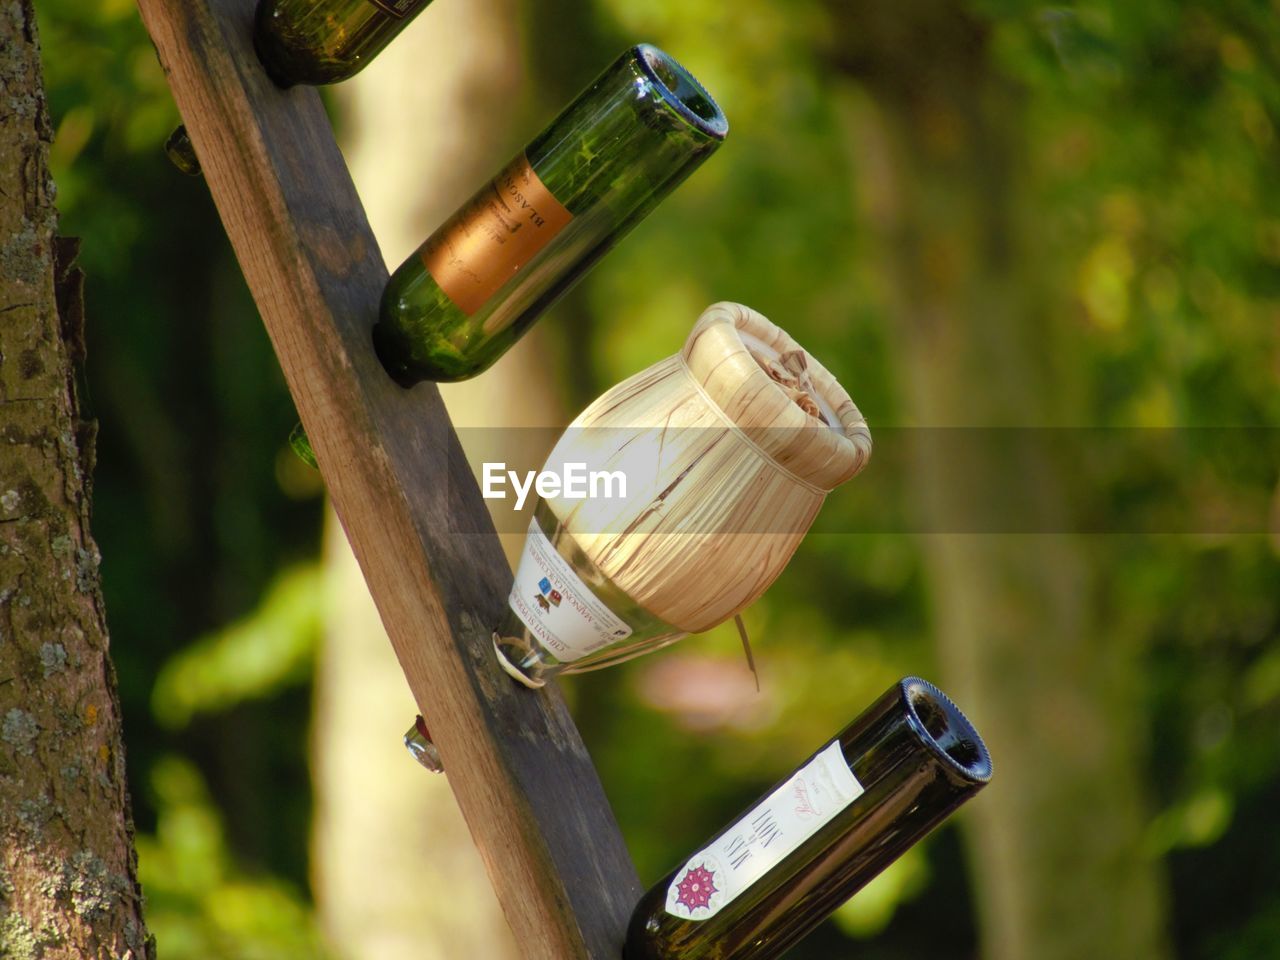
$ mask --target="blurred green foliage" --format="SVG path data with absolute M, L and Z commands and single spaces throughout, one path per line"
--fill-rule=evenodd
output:
M 160 812 L 154 833 L 138 837 L 139 873 L 147 898 L 147 922 L 165 956 L 209 958 L 215 960 L 273 960 L 280 957 L 321 959 L 325 956 L 309 905 L 290 884 L 270 876 L 250 876 L 236 866 L 229 855 L 221 815 L 211 799 L 199 771 L 188 761 L 174 755 L 161 758 L 152 770 L 152 785 Z
M 177 117 L 130 0 L 42 0 L 40 8 L 64 232 L 82 235 L 89 282 L 90 400 L 101 423 L 95 521 L 124 708 L 143 877 L 163 957 L 317 956 L 306 891 L 309 784 L 305 762 L 310 650 L 319 622 L 313 575 L 321 515 L 318 492 L 284 449 L 294 412 L 203 186 L 172 171 L 159 149 Z M 1280 424 L 1280 143 L 1280 28 L 1275 5 L 1258 0 L 1032 3 L 1021 0 L 973 0 L 963 6 L 985 32 L 993 71 L 1020 99 L 1015 172 L 1036 273 L 1023 279 L 1044 309 L 1045 356 L 1073 425 L 1148 427 Z M 525 18 L 534 54 L 540 100 L 554 108 L 635 38 L 654 41 L 685 63 L 719 99 L 732 123 L 728 144 L 543 322 L 558 335 L 570 407 L 675 348 L 702 307 L 718 298 L 745 301 L 788 328 L 840 377 L 875 426 L 905 424 L 891 285 L 872 222 L 889 186 L 863 142 L 869 93 L 835 66 L 835 2 L 554 0 Z M 920 541 L 898 533 L 811 536 L 779 583 L 747 615 L 765 691 L 752 695 L 732 626 L 629 666 L 578 679 L 567 686 L 643 878 L 656 879 L 902 674 L 936 672 Z M 1275 534 L 1252 536 L 1094 537 L 1086 542 L 1110 639 L 1135 651 L 1147 679 L 1139 710 L 1149 718 L 1147 780 L 1156 809 L 1141 843 L 1170 869 L 1174 942 L 1187 960 L 1280 958 L 1280 835 L 1271 826 L 1280 791 L 1280 571 Z M 794 957 L 973 957 L 977 941 L 960 844 L 948 829 L 866 891 L 794 953 Z M 1244 470 L 1230 482 L 1189 469 L 1155 470 L 1144 486 L 1121 474 L 1100 495 L 1114 512 L 1152 492 L 1224 506 L 1243 498 L 1280 505 L 1275 475 Z M 840 528 L 840 495 L 825 507 Z
M 213 634 L 197 639 L 165 662 L 155 681 L 152 701 L 155 718 L 170 729 L 185 727 L 197 713 L 220 713 L 241 702 L 270 696 L 282 688 L 305 682 L 312 670 L 314 655 L 322 630 L 323 571 L 317 565 L 284 570 L 269 586 L 259 605 L 248 615 Z

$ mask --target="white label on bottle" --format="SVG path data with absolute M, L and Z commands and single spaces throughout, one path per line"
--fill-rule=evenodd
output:
M 538 641 L 561 662 L 570 662 L 631 636 L 632 629 L 595 596 L 556 549 L 534 519 L 530 525 L 509 600 L 510 607 Z
M 684 919 L 703 920 L 713 916 L 803 844 L 865 790 L 846 763 L 840 743 L 835 740 L 707 848 L 690 858 L 673 880 L 667 892 L 666 912 Z

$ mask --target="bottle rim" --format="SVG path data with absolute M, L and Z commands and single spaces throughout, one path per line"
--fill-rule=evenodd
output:
M 924 744 L 949 768 L 971 782 L 984 784 L 990 780 L 993 770 L 992 760 L 983 739 L 969 720 L 947 695 L 932 683 L 919 677 L 907 677 L 899 683 L 907 710 L 908 720 Z
M 697 79 L 675 59 L 655 46 L 646 43 L 635 46 L 634 51 L 638 64 L 665 100 L 689 123 L 701 132 L 717 140 L 724 140 L 728 131 L 728 120 L 716 101 Z

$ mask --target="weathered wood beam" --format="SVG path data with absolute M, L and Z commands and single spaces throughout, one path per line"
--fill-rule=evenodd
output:
M 499 671 L 491 654 L 490 630 L 503 605 L 511 578 L 476 484 L 459 450 L 437 390 L 429 384 L 403 391 L 385 375 L 370 346 L 370 331 L 387 271 L 315 90 L 281 91 L 271 84 L 256 61 L 250 39 L 254 0 L 138 0 L 140 8 L 203 166 L 208 185 L 278 355 L 328 488 L 411 687 L 443 756 L 449 779 L 511 925 L 531 958 L 617 960 L 629 911 L 642 892 L 592 763 L 558 694 L 520 689 Z

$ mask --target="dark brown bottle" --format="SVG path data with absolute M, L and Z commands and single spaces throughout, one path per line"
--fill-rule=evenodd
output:
M 910 676 L 899 683 L 724 831 L 646 893 L 633 913 L 624 950 L 624 960 L 768 960 L 778 957 L 990 781 L 991 759 L 978 733 L 949 698 L 929 682 Z

